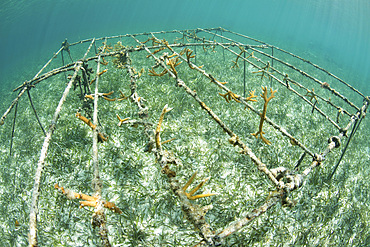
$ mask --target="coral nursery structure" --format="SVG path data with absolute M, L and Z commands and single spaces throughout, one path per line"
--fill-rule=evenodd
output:
M 38 157 L 32 168 L 33 183 L 28 183 L 29 192 L 24 210 L 26 217 L 14 217 L 15 227 L 12 241 L 31 246 L 73 245 L 130 246 L 204 246 L 270 244 L 305 244 L 311 240 L 294 226 L 303 224 L 302 215 L 305 195 L 322 194 L 319 182 L 328 183 L 333 177 L 368 108 L 370 100 L 352 86 L 323 68 L 287 51 L 241 34 L 221 28 L 199 29 L 179 30 L 130 34 L 84 40 L 73 43 L 63 42 L 61 47 L 35 76 L 14 89 L 17 95 L 0 119 L 2 128 L 13 125 L 9 135 L 10 159 L 18 158 L 20 144 L 15 137 L 22 132 L 23 120 L 35 126 L 34 135 L 40 140 L 33 145 L 42 151 L 32 150 Z M 18 104 L 24 95 L 29 96 L 30 108 L 19 108 Z M 47 105 L 37 100 L 46 90 L 50 91 Z M 13 109 L 14 115 L 13 122 L 6 119 Z M 336 203 L 328 196 L 329 206 Z M 334 243 L 336 239 L 329 239 L 327 243 Z M 30 92 L 35 92 L 33 101 Z

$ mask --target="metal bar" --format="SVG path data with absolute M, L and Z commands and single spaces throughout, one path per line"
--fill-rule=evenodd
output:
M 312 76 L 308 73 L 303 71 L 288 63 L 283 61 L 280 59 L 276 57 L 274 57 L 268 54 L 256 49 L 252 47 L 250 49 L 261 54 L 269 58 L 274 59 L 279 62 L 292 69 L 298 72 L 304 76 L 311 79 L 312 80 L 317 83 L 322 87 L 324 82 L 323 82 Z M 332 92 L 332 93 L 340 98 L 352 107 L 356 109 L 357 110 L 359 110 L 359 107 L 358 107 L 347 99 L 347 98 L 340 94 L 335 90 L 331 88 L 327 89 Z M 286 52 L 274 46 L 269 45 L 267 46 L 272 47 L 281 51 Z M 226 40 L 230 40 L 231 42 L 231 39 L 224 37 Z M 243 45 L 239 42 L 236 42 L 240 45 Z M 289 55 L 293 55 L 294 54 L 288 53 Z M 352 90 L 359 92 L 357 90 L 353 89 Z M 215 34 L 218 36 L 221 36 L 217 34 Z M 209 41 L 212 42 L 214 41 Z M 362 94 L 361 95 L 364 97 Z
M 268 72 L 266 72 L 267 74 L 289 90 L 293 92 L 307 103 L 312 106 L 324 117 L 329 120 L 329 122 L 333 124 L 336 128 L 340 130 L 341 128 L 342 127 L 338 126 L 336 122 L 334 121 L 329 117 L 321 110 L 316 106 L 314 106 L 312 102 L 311 102 L 295 90 L 281 80 L 279 79 L 275 76 Z M 241 58 L 253 66 L 260 70 L 262 70 L 262 68 L 247 59 L 244 59 L 242 56 Z M 218 45 L 222 46 L 225 49 L 238 56 L 240 54 L 238 54 L 232 50 L 226 47 L 221 44 Z
M 40 191 L 40 187 L 41 177 L 44 166 L 45 160 L 47 156 L 47 153 L 51 138 L 54 131 L 62 109 L 64 103 L 68 95 L 74 81 L 83 63 L 82 61 L 77 61 L 74 67 L 75 71 L 66 88 L 65 89 L 63 94 L 56 109 L 48 131 L 43 144 L 35 175 L 35 179 L 32 194 L 32 203 L 30 209 L 30 219 L 29 226 L 30 224 L 29 235 L 29 246 L 34 247 L 38 246 L 37 235 L 37 224 L 38 206 L 38 202 Z M 86 57 L 93 43 L 91 43 L 84 56 L 82 60 Z
M 279 183 L 269 170 L 265 164 L 261 162 L 248 146 L 246 146 L 228 126 L 207 106 L 205 104 L 197 95 L 197 93 L 195 92 L 186 85 L 183 80 L 180 79 L 168 69 L 164 62 L 157 58 L 156 56 L 152 55 L 152 56 L 160 66 L 162 66 L 167 72 L 167 73 L 177 81 L 177 85 L 181 87 L 198 102 L 203 109 L 216 121 L 219 125 L 231 138 L 235 138 L 235 145 L 239 146 L 243 151 L 243 153 L 248 155 L 256 165 L 260 171 L 265 173 L 270 180 L 276 185 L 277 187 Z M 203 72 L 204 75 L 208 75 L 207 78 L 213 78 L 214 83 L 216 83 L 215 79 L 204 71 Z M 175 54 L 180 57 L 182 56 L 173 50 L 170 51 Z M 150 52 L 147 48 L 147 52 L 151 53 Z M 184 60 L 186 58 L 181 58 Z M 197 70 L 202 70 L 198 68 Z
M 246 61 L 245 52 L 243 52 L 243 59 L 244 57 L 243 66 L 243 96 L 245 99 L 246 95 Z M 224 48 L 223 51 L 225 50 Z
M 10 112 L 12 108 L 13 108 L 20 98 L 24 93 L 26 90 L 26 88 L 23 88 L 23 89 L 13 101 L 9 108 L 6 111 L 3 115 L 0 120 L 0 125 L 3 125 L 6 117 Z M 61 47 L 49 60 L 39 71 L 33 78 L 33 80 L 39 76 L 39 75 L 51 62 L 60 52 L 62 49 Z M 22 87 L 24 87 L 26 86 L 28 81 L 27 81 L 23 83 Z
M 271 47 L 271 54 L 272 52 L 271 57 L 271 67 L 274 67 L 274 49 L 275 48 Z M 270 87 L 272 87 L 272 79 L 270 76 Z
M 46 132 L 42 125 L 37 113 L 33 103 L 32 100 L 32 99 L 28 88 L 27 92 L 30 103 L 36 118 L 45 136 L 46 136 Z
M 273 47 L 278 50 L 285 53 L 290 55 L 313 66 L 318 69 L 326 73 L 330 76 L 336 79 L 351 89 L 358 94 L 365 98 L 365 96 L 360 92 L 352 86 L 333 74 L 317 65 L 313 63 L 308 60 L 302 58 L 294 54 L 277 47 L 258 40 L 252 38 L 245 35 L 240 34 L 229 30 L 223 29 L 223 31 L 231 33 L 239 36 L 242 37 L 259 42 L 260 43 Z
M 275 123 L 267 117 L 264 120 L 272 126 L 277 130 L 281 132 L 284 136 L 288 137 L 290 140 L 294 140 L 298 146 L 313 157 L 314 153 L 312 152 L 300 142 L 297 140 L 283 128 Z M 230 89 L 226 87 L 227 86 L 221 84 L 216 80 L 211 75 L 207 73 L 194 64 L 190 62 L 190 65 L 196 69 L 197 71 L 201 73 L 208 78 L 220 88 L 226 92 L 230 91 Z M 244 99 L 240 99 L 241 102 L 247 107 L 255 113 L 259 115 L 260 113 L 251 105 Z M 248 60 L 246 59 L 243 61 L 245 61 L 251 64 L 256 67 L 261 68 Z M 229 50 L 233 53 L 237 55 L 240 55 L 233 51 L 228 48 L 227 48 L 220 44 L 224 49 L 228 49 Z M 181 56 L 177 53 L 176 53 L 180 59 L 181 58 L 183 61 L 188 62 L 186 61 L 188 60 Z M 326 116 L 325 113 L 324 116 Z
M 15 106 L 14 116 L 12 129 L 11 138 L 10 148 L 9 153 L 10 158 L 12 154 L 13 141 L 15 130 L 16 119 L 17 113 L 18 102 L 19 103 L 18 101 Z
M 29 226 L 30 224 L 29 235 L 29 246 L 34 247 L 38 246 L 37 235 L 37 226 L 38 204 L 38 200 L 40 192 L 40 185 L 42 172 L 44 167 L 44 163 L 46 158 L 48 149 L 52 135 L 55 129 L 59 116 L 60 112 L 68 94 L 72 86 L 73 82 L 76 77 L 78 72 L 82 66 L 82 62 L 78 61 L 75 67 L 75 72 L 64 91 L 63 95 L 59 102 L 50 125 L 41 150 L 41 154 L 37 165 L 37 169 L 35 174 L 35 178 L 32 195 L 32 202 L 30 210 L 30 219 Z

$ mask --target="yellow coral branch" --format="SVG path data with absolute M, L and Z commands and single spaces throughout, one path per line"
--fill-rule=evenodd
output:
M 117 101 L 125 100 L 126 99 L 130 97 L 126 97 L 121 90 L 119 90 L 121 95 L 122 96 L 118 98 Z
M 215 79 L 215 81 L 223 85 L 227 84 L 229 82 L 221 82 Z
M 317 98 L 316 95 L 313 88 L 312 90 L 313 91 L 311 91 L 307 89 L 307 93 L 305 94 L 305 98 L 306 97 L 310 98 L 310 102 L 312 102 L 312 99 L 315 99 L 317 102 Z
M 235 61 L 231 61 L 235 64 L 230 68 L 240 67 L 238 65 L 238 60 L 244 52 L 246 52 L 245 48 L 240 46 L 238 46 L 241 51 L 238 55 Z
M 146 58 L 148 58 L 153 55 L 167 48 L 163 47 L 162 47 L 156 50 L 152 53 L 146 56 Z
M 102 71 L 97 74 L 97 76 L 100 76 L 106 72 L 107 72 L 107 69 L 106 69 Z
M 108 137 L 104 136 L 101 132 L 98 132 L 98 142 L 104 142 L 108 140 Z
M 76 193 L 70 190 L 60 186 L 56 184 L 55 183 L 54 188 L 63 193 L 67 198 L 72 200 L 75 199 L 80 199 L 85 201 L 80 201 L 80 208 L 87 206 L 93 207 L 97 207 L 99 201 L 101 201 L 103 206 L 115 212 L 116 213 L 121 214 L 122 212 L 114 203 L 103 200 L 99 200 L 99 197 L 95 196 L 91 196 L 81 193 Z
M 102 61 L 100 61 L 100 64 L 104 65 L 105 67 L 108 63 L 109 62 L 105 60 L 104 57 L 100 57 L 102 58 Z
M 239 103 L 242 101 L 239 100 L 240 96 L 230 91 L 226 92 L 228 93 L 223 94 L 219 93 L 220 96 L 224 97 L 228 104 L 232 99 Z
M 129 117 L 122 119 L 120 118 L 118 114 L 116 114 L 117 117 L 119 121 L 118 126 L 119 126 L 123 125 L 121 124 L 130 119 Z
M 161 145 L 168 143 L 176 139 L 177 138 L 171 138 L 171 139 L 161 142 Z
M 275 97 L 274 94 L 274 93 L 278 91 L 275 90 L 274 92 L 271 88 L 270 90 L 271 94 L 270 97 L 267 97 L 267 85 L 266 87 L 262 87 L 263 93 L 261 96 L 264 100 L 265 101 L 263 111 L 260 115 L 261 119 L 260 118 L 259 130 L 255 133 L 250 134 L 254 136 L 255 136 L 257 139 L 259 135 L 262 140 L 262 141 L 268 145 L 271 145 L 271 142 L 264 137 L 262 135 L 266 133 L 262 131 L 263 124 L 266 117 L 267 105 L 270 100 Z
M 255 98 L 258 96 L 254 95 L 254 94 L 256 90 L 252 90 L 254 91 L 249 91 L 250 97 L 249 95 L 246 99 L 245 97 L 244 99 L 247 103 L 248 101 L 257 102 L 257 100 L 253 98 Z M 244 109 L 247 109 L 247 107 L 246 105 Z
M 161 127 L 164 117 L 165 113 L 166 113 L 173 109 L 174 108 L 166 108 L 169 106 L 166 104 L 163 109 L 158 122 L 155 133 L 155 137 L 156 145 L 157 149 L 160 149 L 161 147 L 160 131 Z
M 116 101 L 116 98 L 114 98 L 112 99 L 105 96 L 102 96 L 102 98 L 108 101 Z
M 93 124 L 90 119 L 88 119 L 80 114 L 78 111 L 76 114 L 76 118 L 77 117 L 85 123 L 90 127 L 93 129 L 91 130 L 95 130 L 96 126 L 96 125 Z
M 167 64 L 168 65 L 170 66 L 171 70 L 176 77 L 177 77 L 177 72 L 175 68 L 177 66 L 183 62 L 178 62 L 178 59 L 180 58 L 177 57 L 175 58 L 168 59 Z
M 197 172 L 197 170 L 191 177 L 188 181 L 184 186 L 182 189 L 182 190 L 185 194 L 189 200 L 194 200 L 200 198 L 212 196 L 217 194 L 213 193 L 210 193 L 198 195 L 193 196 L 206 182 L 207 181 L 209 180 L 209 177 L 204 180 L 200 183 L 193 189 L 188 193 L 187 194 L 186 190 L 190 185 L 193 181 L 196 176 Z
M 168 71 L 164 70 L 159 74 L 154 71 L 154 68 L 148 70 L 149 74 L 149 76 L 156 76 L 160 77 L 166 74 L 167 72 Z
M 98 93 L 98 97 L 99 96 L 108 101 L 115 101 L 116 99 L 117 98 L 113 98 L 113 99 L 106 96 L 109 96 L 115 92 L 113 91 L 112 91 L 108 93 Z M 85 98 L 88 98 L 93 100 L 94 98 L 94 96 L 92 96 L 96 94 L 89 94 L 91 95 L 85 95 Z
M 270 67 L 270 63 L 268 61 L 265 67 L 264 67 L 260 70 L 252 72 L 253 73 L 260 73 L 262 74 L 256 76 L 261 76 L 261 81 L 264 77 L 267 78 L 267 76 L 265 74 L 267 73 L 269 77 L 270 75 L 268 73 L 268 71 Z

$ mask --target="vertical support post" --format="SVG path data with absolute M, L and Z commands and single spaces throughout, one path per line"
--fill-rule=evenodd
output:
M 222 49 L 223 53 L 223 60 L 225 64 L 225 51 L 224 53 L 225 49 L 224 48 Z M 222 43 L 224 42 L 222 30 L 221 33 L 221 37 L 222 35 L 221 39 L 221 43 Z M 245 96 L 244 95 L 244 97 L 245 97 Z
M 96 42 L 94 42 L 95 55 L 96 54 L 98 54 L 99 53 L 96 46 Z
M 35 108 L 32 101 L 29 88 L 27 90 L 28 97 L 32 108 L 34 112 L 36 118 L 44 134 L 45 137 L 46 135 L 46 131 L 44 129 L 38 116 Z
M 10 148 L 9 157 L 11 157 L 12 153 L 13 140 L 14 136 L 15 128 L 16 120 L 17 112 L 18 102 L 19 102 L 18 100 L 15 106 L 15 111 L 13 123 L 11 138 Z
M 75 79 L 77 75 L 83 64 L 83 60 L 85 59 L 91 48 L 93 43 L 95 42 L 95 38 L 94 38 L 81 61 L 77 61 L 74 66 L 75 70 L 73 75 L 67 85 L 56 109 L 48 131 L 45 137 L 37 167 L 35 175 L 35 179 L 32 194 L 31 205 L 30 210 L 29 232 L 28 236 L 29 242 L 29 247 L 38 247 L 37 232 L 37 218 L 39 211 L 38 204 L 40 192 L 41 181 L 41 177 L 44 167 L 45 160 L 47 155 L 48 148 L 58 120 L 64 103 L 67 97 Z M 23 90 L 27 90 L 25 86 Z
M 65 51 L 62 50 L 61 54 L 62 62 L 63 67 L 65 65 L 63 52 Z M 66 72 L 62 73 L 64 74 L 65 81 L 67 84 L 67 77 Z
M 243 53 L 243 58 L 244 56 L 243 65 L 244 63 L 243 72 L 243 86 L 244 84 L 243 89 L 243 96 L 245 99 L 246 87 L 246 62 L 245 60 L 246 56 L 244 51 Z
M 38 247 L 37 234 L 37 216 L 39 211 L 38 208 L 38 201 L 40 192 L 41 178 L 42 173 L 47 155 L 48 148 L 51 140 L 52 135 L 56 127 L 56 124 L 59 117 L 64 103 L 76 77 L 78 72 L 82 65 L 82 61 L 75 62 L 75 71 L 66 88 L 65 89 L 63 94 L 56 109 L 48 131 L 43 144 L 35 175 L 35 179 L 32 193 L 32 197 L 30 211 L 30 220 L 29 225 L 30 225 L 28 237 L 29 237 L 29 247 Z
M 194 56 L 195 54 L 194 61 L 195 66 L 197 63 L 196 59 L 197 61 L 197 48 L 196 50 L 197 46 L 195 44 L 194 49 Z M 194 42 L 197 43 L 197 41 L 194 37 Z
M 271 54 L 272 52 L 271 57 L 272 55 L 271 63 L 271 67 L 275 66 L 274 65 L 274 58 L 273 60 L 274 52 L 274 47 L 271 47 Z M 272 79 L 270 76 L 270 86 L 272 89 Z

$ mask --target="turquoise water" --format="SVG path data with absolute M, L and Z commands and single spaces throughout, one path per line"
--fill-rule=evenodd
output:
M 222 27 L 248 35 L 304 56 L 310 53 L 310 59 L 331 71 L 368 94 L 370 90 L 368 86 L 370 75 L 369 69 L 370 59 L 370 2 L 366 0 L 359 0 L 355 1 L 343 0 L 332 1 L 324 0 L 300 1 L 296 0 L 262 1 L 103 1 L 17 1 L 3 0 L 0 6 L 0 50 L 2 57 L 0 64 L 0 84 L 27 79 L 35 73 L 18 73 L 21 68 L 35 69 L 36 65 L 44 64 L 51 54 L 57 50 L 64 39 L 68 38 L 71 42 L 86 38 L 117 34 L 134 33 L 144 31 L 150 31 L 205 27 Z

